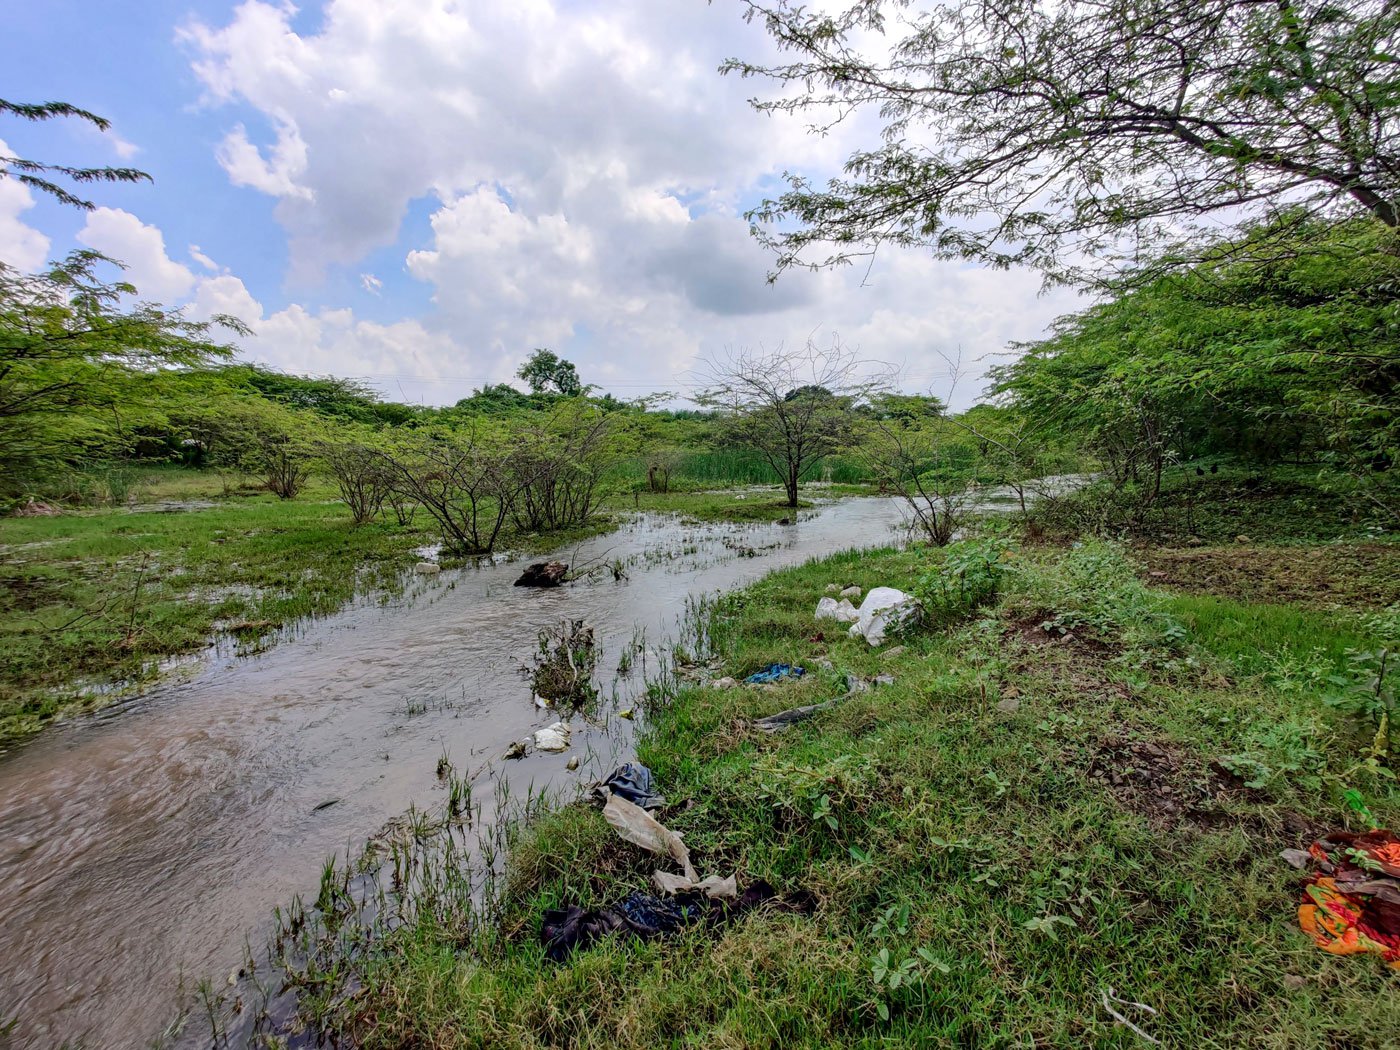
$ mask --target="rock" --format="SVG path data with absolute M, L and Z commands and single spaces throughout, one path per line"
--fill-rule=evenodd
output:
M 872 680 L 872 684 L 877 687 L 883 687 L 892 686 L 895 681 L 894 675 L 886 674 L 881 674 L 876 676 Z
M 885 651 L 881 655 L 882 660 L 894 659 L 902 655 L 908 650 L 904 645 L 897 645 Z
M 566 764 L 566 769 L 570 771 L 574 771 L 578 769 L 580 765 L 580 759 L 576 756 L 571 756 Z
M 1307 982 L 1305 978 L 1301 976 L 1292 974 L 1286 974 L 1283 979 L 1284 987 L 1292 991 L 1302 990 L 1306 986 Z
M 1236 542 L 1243 544 L 1247 544 L 1251 542 L 1251 538 L 1246 535 L 1241 534 L 1236 536 Z
M 525 757 L 527 746 L 524 741 L 515 741 L 508 746 L 503 757 L 511 760 L 520 759 Z
M 571 729 L 566 723 L 560 721 L 537 731 L 533 734 L 533 743 L 538 750 L 552 752 L 561 752 L 569 748 Z
M 558 586 L 564 582 L 569 566 L 561 562 L 553 561 L 533 563 L 529 565 L 515 582 L 514 586 L 539 587 L 545 588 Z
M 1189 536 L 1187 540 L 1187 546 L 1196 547 L 1204 546 L 1206 542 L 1202 537 L 1196 536 Z
M 995 706 L 997 711 L 1004 714 L 1014 714 L 1020 709 L 1020 700 L 1013 697 L 1009 697 L 999 701 Z
M 441 566 L 436 563 L 423 561 L 418 563 L 414 566 L 414 572 L 421 575 L 434 575 L 441 572 Z
M 739 684 L 737 680 L 731 676 L 726 676 L 710 682 L 710 687 L 716 689 L 729 689 L 736 688 Z
M 852 585 L 838 592 L 840 597 L 850 599 L 859 599 L 863 592 L 861 587 Z

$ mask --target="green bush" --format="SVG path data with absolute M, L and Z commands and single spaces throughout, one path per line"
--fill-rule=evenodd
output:
M 995 601 L 999 593 L 1006 566 L 1005 559 L 1010 547 L 1003 539 L 967 539 L 949 545 L 940 564 L 917 581 L 912 592 L 922 607 L 924 623 L 934 626 L 946 626 L 967 619 L 979 608 Z

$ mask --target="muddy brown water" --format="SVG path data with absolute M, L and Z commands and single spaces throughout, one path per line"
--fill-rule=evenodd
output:
M 553 592 L 513 588 L 519 562 L 453 570 L 413 580 L 402 598 L 361 601 L 335 615 L 302 627 L 259 656 L 210 655 L 198 669 L 98 715 L 55 727 L 0 762 L 0 1019 L 18 1019 L 10 1044 L 22 1048 L 70 1045 L 115 1049 L 147 1046 L 172 1022 L 185 991 L 206 977 L 218 984 L 270 930 L 272 909 L 299 894 L 311 898 L 325 858 L 359 849 L 370 835 L 411 806 L 432 806 L 444 794 L 434 768 L 444 752 L 461 768 L 475 768 L 559 716 L 537 709 L 518 669 L 536 647 L 539 630 L 571 616 L 596 627 L 602 692 L 626 696 L 640 684 L 640 668 L 619 679 L 615 674 L 621 652 L 642 632 L 653 648 L 675 633 L 689 599 L 742 586 L 772 570 L 845 549 L 890 543 L 902 520 L 895 500 L 853 498 L 805 513 L 794 525 L 698 525 L 650 515 L 555 555 L 579 565 L 624 562 L 625 579 L 604 571 Z M 572 751 L 491 766 L 523 787 L 590 782 L 626 755 L 627 740 L 576 720 Z M 584 760 L 579 772 L 565 771 L 570 754 Z

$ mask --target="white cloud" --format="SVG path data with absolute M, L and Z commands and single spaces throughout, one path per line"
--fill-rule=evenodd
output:
M 33 195 L 25 185 L 10 177 L 0 177 L 0 262 L 22 271 L 31 271 L 41 266 L 47 259 L 50 246 L 49 238 L 21 220 L 20 215 L 34 205 Z M 10 156 L 9 147 L 0 139 L 0 156 Z
M 221 268 L 215 261 L 202 251 L 198 245 L 191 244 L 188 248 L 189 255 L 195 261 L 207 270 L 215 273 L 220 272 Z
M 1038 278 L 1024 273 L 988 273 L 898 250 L 882 253 L 873 267 L 764 280 L 771 261 L 750 237 L 742 212 L 792 168 L 821 177 L 836 170 L 854 144 L 871 142 L 871 125 L 861 120 L 825 136 L 810 134 L 801 118 L 759 116 L 746 105 L 752 86 L 717 74 L 716 65 L 730 54 L 762 55 L 772 45 L 733 5 L 658 5 L 652 0 L 543 0 L 467 5 L 450 0 L 329 0 L 313 31 L 296 32 L 291 5 L 245 0 L 221 28 L 194 21 L 182 33 L 209 103 L 252 107 L 264 124 L 234 124 L 218 152 L 230 180 L 277 198 L 276 216 L 287 233 L 293 289 L 315 282 L 329 264 L 353 266 L 396 240 L 411 202 L 435 200 L 429 240 L 406 251 L 406 272 L 433 288 L 433 314 L 379 331 L 323 314 L 284 318 L 279 346 L 301 346 L 340 346 L 351 337 L 406 357 L 383 370 L 396 375 L 419 369 L 440 381 L 432 397 L 451 401 L 488 376 L 506 377 L 531 346 L 547 345 L 578 362 L 585 378 L 624 393 L 671 386 L 699 355 L 732 346 L 801 341 L 813 330 L 838 331 L 872 357 L 906 362 L 913 387 L 946 372 L 939 350 L 972 361 L 1002 349 L 1008 339 L 1033 339 L 1072 299 L 1038 296 Z M 969 376 L 959 394 L 970 401 L 978 384 Z M 249 127 L 273 143 L 255 147 Z M 366 291 L 387 292 L 362 276 Z M 479 364 L 464 367 L 461 347 Z M 402 342 L 413 331 L 421 347 Z
M 263 151 L 249 141 L 245 128 L 240 124 L 227 134 L 217 150 L 217 159 L 235 185 L 247 186 L 273 196 L 310 201 L 314 200 L 314 191 L 296 182 L 307 168 L 307 149 L 295 127 L 287 124 L 278 125 L 276 141 L 265 158 Z
M 376 296 L 380 295 L 383 287 L 383 281 L 373 274 L 369 273 L 360 273 L 360 282 L 365 291 Z
M 129 160 L 140 152 L 140 147 L 124 139 L 113 131 L 109 130 L 106 134 L 109 144 L 117 156 L 124 161 Z
M 125 279 L 135 286 L 141 298 L 161 302 L 177 300 L 189 293 L 195 284 L 195 275 L 184 265 L 173 261 L 167 256 L 163 234 L 156 226 L 143 224 L 135 215 L 120 209 L 101 207 L 88 213 L 86 223 L 76 236 L 80 242 L 126 266 Z

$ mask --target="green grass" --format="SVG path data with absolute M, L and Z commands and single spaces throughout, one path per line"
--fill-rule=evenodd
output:
M 1378 643 L 1353 616 L 1153 592 L 1136 583 L 1113 549 L 1018 552 L 1000 604 L 954 630 L 914 634 L 892 660 L 810 616 L 827 583 L 900 584 L 937 562 L 938 554 L 893 551 L 841 555 L 774 575 L 720 603 L 712 625 L 726 673 L 741 675 L 775 660 L 803 662 L 814 673 L 779 689 L 685 690 L 654 711 L 639 751 L 672 802 L 662 819 L 684 835 L 699 869 L 816 893 L 821 905 L 813 918 L 755 915 L 717 934 L 695 932 L 668 942 L 604 944 L 550 965 L 534 937 L 541 910 L 567 900 L 596 906 L 646 885 L 651 859 L 619 841 L 594 811 L 568 806 L 518 829 L 499 926 L 472 934 L 430 917 L 394 932 L 354 967 L 363 989 L 340 1019 L 362 1047 L 594 1047 L 1141 1046 L 1100 1004 L 1106 988 L 1159 1011 L 1131 1017 L 1168 1047 L 1389 1047 L 1400 1024 L 1393 974 L 1372 957 L 1333 958 L 1314 947 L 1295 927 L 1298 876 L 1276 855 L 1350 819 L 1341 791 L 1359 790 L 1383 825 L 1400 819 L 1395 783 L 1357 766 L 1372 730 L 1323 705 L 1308 681 L 1339 668 L 1348 648 Z M 864 694 L 776 738 L 745 729 L 752 717 L 837 695 L 844 671 L 893 673 L 896 684 Z M 911 977 L 895 988 L 873 976 L 882 954 Z M 1219 765 L 1245 766 L 1263 782 L 1248 788 Z M 1055 620 L 1079 625 L 1064 639 L 1039 626 Z M 1086 586 L 1086 568 L 1108 582 Z

